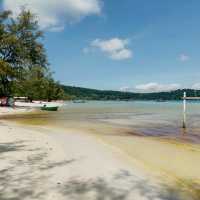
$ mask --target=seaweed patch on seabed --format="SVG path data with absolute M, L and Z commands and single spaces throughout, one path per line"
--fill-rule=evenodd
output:
M 156 128 L 141 128 L 137 130 L 131 130 L 130 128 L 126 130 L 124 128 L 124 134 L 121 134 L 125 136 L 125 135 L 143 137 L 149 137 L 161 139 L 173 140 L 185 143 L 185 142 L 187 143 L 200 144 L 200 130 L 189 128 L 185 129 L 181 128 L 169 128 L 171 127 L 163 128 L 158 128 L 154 127 Z

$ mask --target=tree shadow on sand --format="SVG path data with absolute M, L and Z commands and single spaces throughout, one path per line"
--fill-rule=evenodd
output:
M 122 169 L 117 173 L 110 176 L 110 178 L 101 177 L 88 179 L 84 179 L 80 177 L 71 177 L 71 179 L 58 184 L 57 179 L 54 184 L 50 184 L 50 179 L 52 175 L 51 170 L 60 167 L 64 167 L 68 170 L 72 170 L 70 165 L 77 161 L 79 159 L 62 160 L 59 162 L 53 162 L 48 160 L 49 151 L 45 150 L 45 148 L 32 148 L 29 141 L 15 141 L 17 142 L 3 143 L 0 144 L 0 161 L 4 160 L 7 165 L 0 169 L 0 200 L 48 200 L 48 193 L 49 191 L 57 193 L 65 200 L 141 200 L 199 200 L 199 190 L 196 190 L 190 195 L 182 193 L 186 188 L 179 184 L 176 184 L 172 186 L 166 185 L 155 185 L 140 177 L 135 176 L 129 171 Z M 16 158 L 9 159 L 13 152 L 21 152 L 26 153 L 27 157 L 18 159 Z M 194 187 L 191 182 L 187 184 L 193 189 Z M 43 187 L 46 183 L 47 187 Z M 60 200 L 59 198 L 54 200 Z
M 58 162 L 52 162 L 48 160 L 48 153 L 45 149 L 35 148 L 31 148 L 29 141 L 15 141 L 17 142 L 4 143 L 0 143 L 0 160 L 5 162 L 6 166 L 0 169 L 0 200 L 22 200 L 26 199 L 35 200 L 47 199 L 48 191 L 56 189 L 56 181 L 55 185 L 49 186 L 45 189 L 44 184 L 48 184 L 51 177 L 51 170 L 55 168 L 65 166 L 70 164 L 76 160 L 73 159 L 69 160 L 65 160 Z M 27 153 L 25 158 L 16 159 L 12 157 L 12 152 L 20 152 Z
M 122 170 L 113 176 L 110 180 L 106 180 L 102 178 L 93 179 L 87 180 L 82 180 L 78 178 L 73 178 L 69 181 L 64 184 L 60 189 L 61 193 L 68 198 L 66 199 L 75 200 L 86 200 L 90 199 L 95 200 L 141 200 L 139 199 L 146 200 L 199 200 L 199 196 L 195 195 L 191 195 L 183 190 L 180 190 L 179 185 L 175 185 L 171 186 L 167 185 L 153 185 L 147 180 L 139 178 L 133 175 L 128 171 Z
M 24 146 L 25 148 L 24 142 L 26 141 L 24 141 L 20 140 L 22 141 L 11 142 L 5 143 L 0 143 L 0 156 L 4 153 L 16 151 L 19 151 L 23 150 Z

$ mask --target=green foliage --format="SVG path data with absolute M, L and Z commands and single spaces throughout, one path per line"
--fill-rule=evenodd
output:
M 66 86 L 62 86 L 62 87 L 66 94 L 70 95 L 72 99 L 94 100 L 121 100 L 125 101 L 138 100 L 181 100 L 183 96 L 183 92 L 186 91 L 188 96 L 200 96 L 200 90 L 195 90 L 189 89 L 179 90 L 168 92 L 148 93 L 134 93 L 128 92 L 110 91 L 106 91 L 90 89 L 77 87 Z
M 34 15 L 30 11 L 22 10 L 18 17 L 15 19 L 12 18 L 11 12 L 5 11 L 0 13 L 0 96 L 8 96 L 12 95 L 19 96 L 28 96 L 31 100 L 36 99 L 42 99 L 51 100 L 61 98 L 63 97 L 64 93 L 57 83 L 53 80 L 52 75 L 48 68 L 48 63 L 46 54 L 44 46 L 41 42 L 43 37 L 43 33 L 39 30 L 38 23 Z
M 12 90 L 12 94 L 14 94 L 14 96 L 26 96 L 31 100 L 38 100 L 40 99 L 49 101 L 53 100 L 62 99 L 64 98 L 64 93 L 60 86 L 59 87 L 59 83 L 56 83 L 53 79 L 50 72 L 49 72 L 48 68 L 43 68 L 36 66 L 35 66 L 23 72 L 23 77 L 25 77 L 21 80 L 17 80 L 13 81 Z

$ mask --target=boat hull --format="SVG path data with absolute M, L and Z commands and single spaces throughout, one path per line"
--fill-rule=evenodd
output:
M 53 107 L 47 107 L 43 106 L 45 107 L 41 107 L 41 110 L 46 111 L 57 111 L 58 109 L 58 107 L 57 106 Z

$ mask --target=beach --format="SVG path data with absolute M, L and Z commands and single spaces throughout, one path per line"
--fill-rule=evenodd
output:
M 93 105 L 81 105 L 83 106 L 72 105 L 72 108 L 68 107 L 66 111 L 60 111 L 56 113 L 41 112 L 32 114 L 28 113 L 24 115 L 11 115 L 7 118 L 2 116 L 0 127 L 0 156 L 1 160 L 0 167 L 0 178 L 1 182 L 0 191 L 0 199 L 49 199 L 70 199 L 100 200 L 98 199 L 112 200 L 116 199 L 123 200 L 153 200 L 195 200 L 199 199 L 199 167 L 200 161 L 199 144 L 196 144 L 187 139 L 168 137 L 157 137 L 148 136 L 132 131 L 129 126 L 123 126 L 124 122 L 129 123 L 129 120 L 117 119 L 116 114 L 113 118 L 114 113 L 119 113 L 119 109 L 114 111 L 114 107 L 112 104 L 112 110 L 106 107 L 110 114 L 103 115 L 99 112 L 105 113 L 105 104 L 99 111 L 96 105 L 95 110 Z M 126 109 L 121 107 L 120 118 Z
M 89 0 L 0 0 L 0 200 L 200 200 L 200 105 L 199 52 L 198 48 L 199 34 L 200 1 L 157 1 L 127 0 L 123 1 Z
M 32 130 L 15 125 L 1 123 L 0 128 L 0 156 L 1 160 L 0 167 L 0 178 L 1 182 L 0 189 L 0 199 L 14 199 L 18 200 L 25 199 L 57 199 L 61 200 L 72 199 L 144 199 L 167 199 L 167 193 L 161 192 L 163 188 L 152 182 L 144 174 L 128 165 L 125 161 L 121 153 L 97 141 L 92 137 L 88 135 L 76 132 L 65 132 L 45 129 L 39 130 Z
M 9 115 L 19 114 L 31 112 L 34 110 L 30 108 L 25 108 L 21 107 L 23 108 L 18 108 L 4 107 L 0 107 L 0 116 L 7 115 L 11 114 Z

